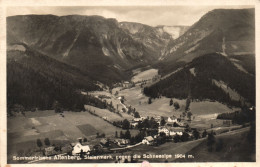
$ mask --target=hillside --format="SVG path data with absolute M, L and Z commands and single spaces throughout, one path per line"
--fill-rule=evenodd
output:
M 248 102 L 251 104 L 255 104 L 255 77 L 244 72 L 240 70 L 226 57 L 220 54 L 213 53 L 215 54 L 209 54 L 199 57 L 195 59 L 189 63 L 182 69 L 168 77 L 160 81 L 149 87 L 144 88 L 144 93 L 149 96 L 154 97 L 158 97 L 161 95 L 171 98 L 186 98 L 189 96 L 193 99 L 197 99 L 201 100 L 206 99 L 210 99 L 234 105 L 239 105 L 244 104 Z M 214 80 L 225 83 L 225 86 L 229 88 L 233 91 L 238 93 L 240 98 L 237 100 L 233 99 L 230 93 L 224 91 L 224 86 L 220 86 L 215 83 Z
M 151 54 L 153 54 L 157 55 L 157 59 L 161 56 L 163 51 L 168 44 L 169 42 L 172 38 L 171 34 L 170 34 L 166 31 L 157 27 L 153 27 L 146 25 L 138 23 L 128 22 L 120 22 L 119 25 L 123 30 L 131 35 L 134 40 L 141 43 L 148 48 Z
M 164 33 L 154 32 L 155 28 L 144 25 L 145 29 L 138 33 L 141 39 L 137 39 L 132 33 L 127 31 L 115 19 L 106 19 L 100 16 L 87 16 L 73 15 L 65 16 L 43 15 L 26 15 L 22 16 L 13 16 L 7 18 L 7 44 L 23 43 L 30 47 L 55 59 L 75 67 L 83 71 L 95 79 L 109 85 L 118 81 L 130 79 L 130 74 L 124 71 L 135 66 L 144 66 L 157 60 L 161 55 L 160 50 L 167 45 L 167 43 L 171 38 L 170 34 Z M 150 40 L 151 44 L 146 40 Z
M 200 144 L 189 151 L 188 150 L 187 154 L 194 155 L 195 159 L 176 159 L 175 162 L 229 162 L 254 162 L 256 161 L 255 152 L 256 154 L 255 147 L 255 142 L 254 140 L 255 136 L 251 136 L 253 135 L 247 130 L 240 130 L 240 132 L 234 132 L 230 134 L 223 135 L 217 136 L 215 138 L 215 143 L 213 144 L 213 148 L 212 152 L 208 151 L 207 140 L 205 140 Z
M 53 103 L 57 100 L 65 107 L 71 108 L 75 105 L 76 108 L 81 107 L 76 105 L 79 101 L 79 98 L 75 90 L 80 90 L 80 89 L 88 91 L 101 89 L 96 85 L 96 81 L 91 78 L 87 77 L 83 72 L 75 68 L 32 50 L 25 45 L 13 45 L 12 48 L 10 47 L 7 53 L 7 103 L 8 109 L 12 108 L 14 104 L 18 104 L 23 105 L 26 109 L 30 109 L 34 107 L 38 107 L 42 109 L 47 109 L 51 108 Z
M 254 9 L 216 9 L 211 11 L 206 14 L 197 22 L 193 25 L 181 36 L 175 40 L 170 41 L 164 54 L 162 57 L 161 67 L 161 71 L 163 74 L 168 73 L 173 69 L 171 66 L 182 63 L 183 64 L 191 61 L 195 58 L 209 53 L 219 52 L 225 55 L 239 55 L 241 54 L 246 55 L 255 53 L 255 36 Z

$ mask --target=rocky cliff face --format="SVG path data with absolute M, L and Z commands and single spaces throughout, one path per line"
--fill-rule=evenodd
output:
M 94 71 L 94 73 L 101 73 L 100 78 L 108 77 L 108 74 L 117 81 L 124 79 L 122 71 L 141 64 L 145 65 L 157 60 L 160 55 L 161 47 L 165 47 L 166 42 L 170 40 L 170 35 L 165 33 L 161 34 L 151 31 L 151 28 L 146 28 L 138 33 L 139 38 L 134 34 L 122 27 L 122 23 L 118 23 L 116 19 L 108 19 L 98 16 L 80 16 L 76 15 L 57 17 L 59 16 L 47 15 L 28 15 L 26 16 L 15 16 L 7 18 L 7 42 L 10 47 L 12 44 L 21 43 L 25 44 L 29 47 L 58 60 L 78 68 L 90 74 Z M 101 75 L 107 72 L 105 76 Z
M 175 40 L 170 41 L 164 54 L 163 59 L 188 62 L 197 57 L 201 55 L 209 53 L 218 52 L 228 55 L 238 54 L 245 53 L 254 53 L 255 32 L 254 17 L 254 9 L 228 10 L 217 9 L 209 12 L 205 15 L 196 23 L 189 28 L 182 36 Z

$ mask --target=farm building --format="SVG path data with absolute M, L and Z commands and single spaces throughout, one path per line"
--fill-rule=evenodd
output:
M 169 128 L 169 134 L 170 136 L 179 135 L 181 136 L 183 134 L 184 130 L 184 128 L 180 127 L 171 127 L 173 128 Z
M 168 129 L 165 127 L 160 127 L 159 126 L 158 131 L 159 134 L 163 132 L 164 133 L 165 133 L 167 137 L 169 134 L 169 129 Z
M 124 83 L 122 84 L 124 88 L 128 88 L 132 87 L 133 84 L 127 81 L 124 81 L 126 82 L 122 82 Z
M 168 123 L 175 123 L 173 122 L 177 123 L 178 121 L 178 119 L 174 116 L 170 117 L 168 117 L 167 122 Z
M 143 145 L 144 144 L 150 145 L 154 143 L 154 138 L 152 136 L 148 136 L 146 137 L 142 140 Z
M 109 144 L 108 140 L 104 138 L 100 140 L 100 144 L 104 146 L 108 146 Z
M 82 151 L 84 152 L 82 153 L 86 153 L 89 154 L 90 150 L 90 149 L 89 145 L 84 145 L 84 146 L 79 143 L 78 143 L 73 147 L 72 154 L 73 155 L 81 154 L 79 153 Z
M 137 127 L 138 123 L 139 122 L 132 122 L 129 124 L 133 127 Z
M 127 139 L 115 139 L 114 142 L 119 146 L 125 145 L 129 144 L 130 141 Z

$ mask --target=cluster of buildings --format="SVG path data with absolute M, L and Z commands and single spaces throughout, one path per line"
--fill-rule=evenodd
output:
M 44 154 L 47 156 L 51 156 L 61 154 L 65 154 L 78 155 L 82 153 L 86 154 L 90 154 L 91 151 L 96 149 L 97 146 L 102 148 L 103 147 L 110 147 L 113 145 L 112 144 L 117 147 L 125 147 L 130 144 L 130 140 L 128 139 L 121 139 L 117 138 L 112 140 L 109 140 L 105 138 L 101 138 L 98 142 L 98 139 L 95 140 L 95 144 L 90 145 L 90 142 L 85 142 L 82 138 L 78 138 L 78 141 L 75 143 L 67 144 L 63 147 L 59 147 L 51 146 L 44 149 Z M 183 133 L 185 129 L 185 123 L 181 122 L 181 120 L 176 117 L 173 116 L 169 117 L 165 117 L 157 116 L 153 118 L 158 124 L 158 135 L 152 137 L 152 136 L 143 137 L 142 144 L 146 144 L 149 145 L 153 144 L 155 139 L 159 136 L 160 136 L 160 133 L 165 133 L 166 136 L 172 136 L 179 135 L 179 136 L 183 135 Z M 141 122 L 148 118 L 146 117 L 142 117 L 138 118 L 134 118 L 130 123 L 132 127 L 135 127 Z M 162 120 L 163 119 L 165 120 L 165 124 L 161 126 Z

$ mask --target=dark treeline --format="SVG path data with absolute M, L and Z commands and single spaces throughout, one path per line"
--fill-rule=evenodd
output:
M 149 87 L 144 88 L 144 93 L 149 96 L 153 98 L 157 98 L 161 95 L 171 98 L 175 97 L 183 99 L 188 97 L 189 94 L 192 99 L 197 99 L 201 100 L 208 99 L 215 100 L 236 106 L 240 106 L 241 102 L 237 101 L 233 101 L 229 96 L 229 94 L 225 92 L 219 87 L 215 85 L 212 81 L 212 79 L 220 80 L 225 82 L 228 86 L 230 88 L 236 91 L 249 101 L 253 106 L 255 103 L 255 77 L 247 74 L 237 69 L 226 57 L 216 54 L 209 54 L 195 59 L 187 66 L 183 69 L 167 78 Z M 190 71 L 191 67 L 195 69 L 195 77 Z
M 230 113 L 223 113 L 218 115 L 217 118 L 217 119 L 232 120 L 232 123 L 235 124 L 241 124 L 241 125 L 245 123 L 252 122 L 256 121 L 255 120 L 256 113 L 255 112 L 255 108 L 252 108 L 252 110 L 245 108 L 243 109 L 241 110 L 243 111 L 237 111 Z

